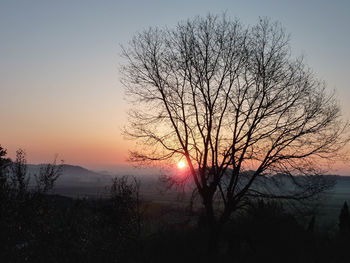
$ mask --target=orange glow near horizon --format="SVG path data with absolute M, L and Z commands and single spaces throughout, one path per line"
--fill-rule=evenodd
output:
M 14 160 L 15 158 L 16 151 L 20 148 L 26 151 L 27 162 L 31 164 L 48 163 L 52 161 L 57 153 L 58 157 L 58 161 L 63 160 L 65 164 L 79 165 L 88 168 L 116 166 L 121 166 L 130 165 L 127 161 L 128 153 L 128 149 L 132 147 L 132 144 L 123 140 L 117 136 L 113 137 L 113 132 L 108 133 L 106 132 L 104 137 L 102 133 L 100 137 L 83 134 L 79 137 L 72 134 L 70 139 L 69 134 L 60 134 L 60 136 L 41 136 L 41 138 L 38 136 L 27 138 L 30 136 L 16 136 L 17 143 L 12 140 L 2 140 L 0 135 L 0 145 L 7 150 L 7 156 Z

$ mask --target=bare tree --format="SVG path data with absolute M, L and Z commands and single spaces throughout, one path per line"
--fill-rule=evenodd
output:
M 57 156 L 56 156 L 53 162 L 46 165 L 40 167 L 39 174 L 35 174 L 34 176 L 36 181 L 36 188 L 38 193 L 42 193 L 45 194 L 52 190 L 54 187 L 54 185 L 57 180 L 61 175 L 63 170 L 63 160 L 60 165 L 57 165 Z
M 129 124 L 125 129 L 125 134 L 138 141 L 141 147 L 130 154 L 133 161 L 159 161 L 172 162 L 181 158 L 187 161 L 191 177 L 202 200 L 209 224 L 217 228 L 228 220 L 233 212 L 244 207 L 251 196 L 303 200 L 325 190 L 329 185 L 325 177 L 321 176 L 322 167 L 336 158 L 348 139 L 346 132 L 348 125 L 341 120 L 340 109 L 333 93 L 327 92 L 325 83 L 317 79 L 301 58 L 294 58 L 291 54 L 289 37 L 279 23 L 262 18 L 253 26 L 244 26 L 237 20 L 209 15 L 179 23 L 175 29 L 151 28 L 135 35 L 123 52 L 126 61 L 122 69 L 122 81 L 126 88 L 127 97 L 133 102 L 133 108 L 129 113 Z
M 16 152 L 16 157 L 15 161 L 11 164 L 10 183 L 11 188 L 13 193 L 16 194 L 16 198 L 20 200 L 24 199 L 28 191 L 28 187 L 30 179 L 30 178 L 27 172 L 27 165 L 26 154 L 24 150 L 19 148 Z
M 27 195 L 40 194 L 46 194 L 50 192 L 54 187 L 55 183 L 63 171 L 63 160 L 58 166 L 57 161 L 57 156 L 55 157 L 53 162 L 45 165 L 40 166 L 39 173 L 32 176 L 28 173 L 28 169 L 27 165 L 26 154 L 23 149 L 18 149 L 16 152 L 16 158 L 13 163 L 10 158 L 6 158 L 7 151 L 0 146 L 0 191 L 3 195 L 4 193 L 13 195 L 13 197 L 21 199 L 25 198 Z M 35 189 L 31 190 L 29 186 L 31 177 L 35 179 L 36 184 Z

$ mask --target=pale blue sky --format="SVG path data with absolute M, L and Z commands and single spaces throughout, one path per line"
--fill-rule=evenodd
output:
M 350 0 L 261 1 L 263 0 L 229 1 L 220 0 L 214 1 L 157 1 L 153 0 L 141 1 L 113 1 L 63 0 L 57 1 L 41 0 L 1 0 L 0 5 L 0 144 L 8 148 L 11 156 L 19 146 L 27 149 L 30 161 L 35 162 L 47 161 L 55 153 L 59 153 L 69 163 L 75 163 L 92 167 L 123 163 L 128 146 L 120 134 L 120 127 L 124 125 L 126 104 L 123 100 L 123 89 L 119 81 L 118 71 L 120 49 L 119 44 L 126 44 L 134 33 L 150 26 L 174 26 L 177 22 L 197 15 L 218 14 L 225 12 L 230 16 L 239 17 L 244 24 L 254 24 L 261 15 L 281 22 L 291 36 L 291 43 L 294 55 L 305 55 L 308 64 L 320 78 L 325 80 L 331 89 L 336 88 L 345 118 L 350 119 L 350 88 L 348 80 L 350 73 Z

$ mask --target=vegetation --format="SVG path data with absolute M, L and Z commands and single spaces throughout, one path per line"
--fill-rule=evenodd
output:
M 86 199 L 76 199 L 50 194 L 51 189 L 60 172 L 60 167 L 54 163 L 44 167 L 36 177 L 36 185 L 30 186 L 29 176 L 26 172 L 26 161 L 24 151 L 18 151 L 14 163 L 6 157 L 6 149 L 0 148 L 1 186 L 0 242 L 1 246 L 0 255 L 1 262 L 166 262 L 212 262 L 203 251 L 208 241 L 208 231 L 202 209 L 188 210 L 183 207 L 177 208 L 170 204 L 147 203 L 139 196 L 140 182 L 123 177 L 114 179 L 109 188 L 110 194 L 109 198 Z M 346 247 L 350 238 L 349 227 L 349 213 L 346 202 L 340 213 L 339 220 L 339 231 L 330 235 L 315 228 L 317 217 L 312 217 L 309 224 L 304 224 L 280 202 L 252 198 L 244 211 L 232 217 L 224 227 L 222 236 L 218 241 L 217 262 L 255 262 L 259 261 L 278 262 L 345 262 L 348 258 Z
M 30 176 L 27 171 L 25 152 L 19 149 L 14 163 L 6 157 L 6 149 L 0 148 L 1 201 L 0 226 L 1 262 L 119 262 L 132 253 L 129 249 L 135 246 L 129 245 L 136 242 L 140 231 L 139 203 L 138 190 L 139 185 L 137 181 L 129 183 L 126 178 L 114 179 L 111 189 L 111 197 L 104 200 L 75 200 L 68 198 L 49 194 L 61 173 L 61 166 L 55 162 L 42 167 L 38 175 L 33 175 L 37 185 L 30 187 Z

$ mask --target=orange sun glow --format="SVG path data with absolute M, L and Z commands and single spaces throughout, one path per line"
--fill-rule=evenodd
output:
M 185 162 L 183 161 L 179 161 L 177 165 L 179 169 L 183 169 L 185 166 Z

